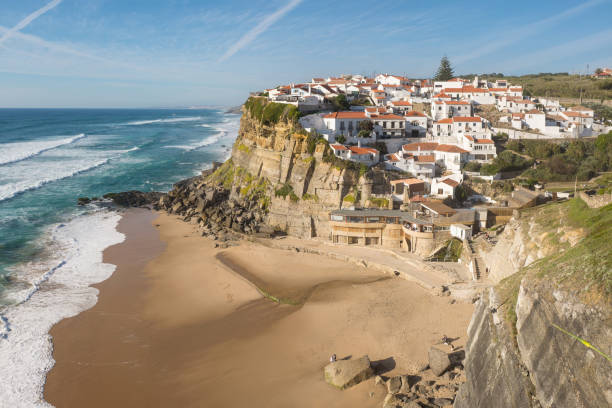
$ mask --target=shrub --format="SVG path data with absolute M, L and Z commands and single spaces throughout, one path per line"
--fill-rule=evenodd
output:
M 355 203 L 356 199 L 354 195 L 352 194 L 347 194 L 343 199 L 344 202 Z
M 277 197 L 281 197 L 285 198 L 289 194 L 293 193 L 293 189 L 291 185 L 287 183 L 285 183 L 279 188 L 275 190 L 275 196 Z
M 476 172 L 480 171 L 481 167 L 481 164 L 477 162 L 473 161 L 470 161 L 472 162 L 469 162 L 464 166 L 464 170 L 470 172 Z
M 389 204 L 389 200 L 385 198 L 371 198 L 370 200 L 371 204 L 379 208 L 388 208 Z

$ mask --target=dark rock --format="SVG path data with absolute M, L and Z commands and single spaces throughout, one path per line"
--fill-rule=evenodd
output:
M 125 207 L 142 207 L 160 202 L 161 198 L 165 194 L 159 192 L 126 191 L 127 192 L 113 193 L 107 193 L 102 198 L 111 199 L 114 204 Z
M 79 197 L 77 201 L 77 204 L 80 205 L 85 205 L 90 203 L 92 201 L 87 197 Z

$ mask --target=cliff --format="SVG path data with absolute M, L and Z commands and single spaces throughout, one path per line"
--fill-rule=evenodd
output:
M 612 257 L 609 244 L 612 234 L 612 205 L 591 210 L 580 199 L 562 203 L 555 203 L 525 211 L 510 223 L 499 239 L 503 246 L 492 251 L 504 252 L 511 261 L 505 270 L 508 276 L 479 300 L 469 328 L 465 364 L 467 381 L 457 395 L 454 407 L 599 407 L 612 405 L 612 317 Z
M 302 129 L 288 105 L 279 105 L 285 109 L 280 113 L 268 113 L 273 109 L 280 109 L 277 104 L 251 98 L 244 106 L 239 133 L 233 148 L 230 162 L 223 165 L 244 171 L 243 177 L 235 177 L 225 185 L 231 190 L 230 198 L 239 199 L 253 182 L 258 183 L 265 179 L 266 189 L 266 224 L 276 229 L 298 237 L 326 236 L 330 234 L 328 223 L 329 211 L 341 207 L 344 198 L 356 199 L 366 205 L 371 193 L 386 193 L 389 178 L 394 176 L 383 170 L 372 169 L 341 161 L 334 158 L 327 143 L 308 134 Z

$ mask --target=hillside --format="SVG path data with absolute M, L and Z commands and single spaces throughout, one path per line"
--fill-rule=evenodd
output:
M 504 245 L 504 254 L 520 258 L 514 265 L 514 273 L 502 281 L 479 301 L 469 329 L 466 364 L 467 382 L 460 392 L 455 407 L 482 406 L 517 406 L 532 407 L 571 406 L 594 407 L 609 406 L 612 402 L 612 376 L 610 356 L 612 347 L 610 322 L 612 318 L 612 253 L 609 249 L 609 243 L 612 238 L 612 204 L 598 209 L 590 209 L 580 198 L 562 203 L 554 203 L 524 211 L 507 226 L 497 245 Z
M 542 73 L 538 74 L 531 74 L 520 76 L 501 76 L 483 75 L 482 77 L 492 81 L 496 79 L 505 79 L 514 85 L 519 85 L 523 86 L 525 95 L 529 96 L 533 96 L 561 98 L 580 98 L 582 93 L 582 98 L 600 101 L 605 100 L 612 100 L 612 80 L 599 80 L 586 76 L 574 75 L 570 75 L 566 73 Z

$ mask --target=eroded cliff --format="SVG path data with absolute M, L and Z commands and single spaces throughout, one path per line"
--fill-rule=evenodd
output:
M 495 249 L 500 257 L 506 254 L 508 276 L 479 300 L 469 328 L 465 362 L 467 381 L 458 394 L 454 407 L 599 407 L 612 405 L 612 277 L 612 255 L 610 249 L 612 234 L 612 206 L 591 210 L 579 199 L 563 203 L 555 203 L 526 211 L 510 223 L 500 238 L 501 247 Z

